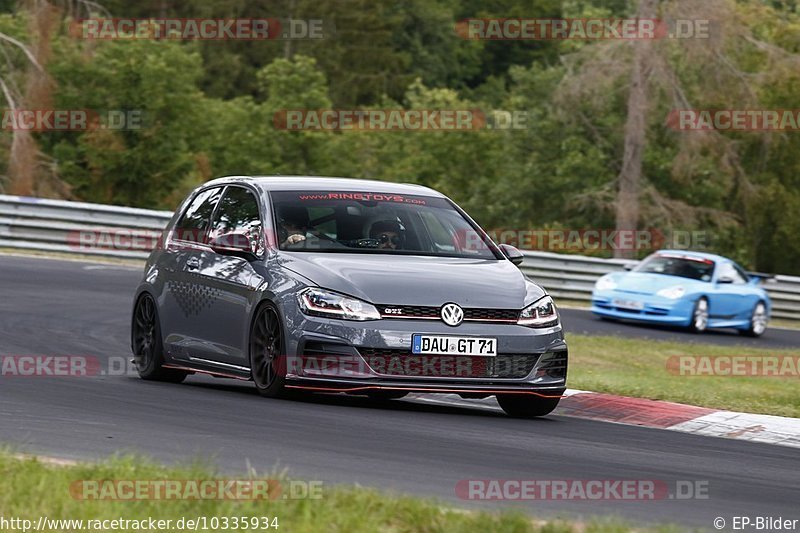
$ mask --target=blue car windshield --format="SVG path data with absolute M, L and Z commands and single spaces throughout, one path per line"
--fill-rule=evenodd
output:
M 419 255 L 497 260 L 502 258 L 498 249 L 479 228 L 473 226 L 449 200 L 439 197 L 385 193 L 341 191 L 304 192 L 299 191 L 274 191 L 270 194 L 276 224 L 278 249 L 289 251 L 366 253 L 376 254 Z
M 714 270 L 714 262 L 707 259 L 695 258 L 684 256 L 662 255 L 653 255 L 641 262 L 633 271 L 636 272 L 669 275 L 681 277 L 702 281 L 710 281 Z

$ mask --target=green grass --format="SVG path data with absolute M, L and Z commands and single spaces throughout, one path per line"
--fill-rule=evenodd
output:
M 150 517 L 176 521 L 182 517 L 278 517 L 279 532 L 331 531 L 340 532 L 382 531 L 393 532 L 458 532 L 463 531 L 554 532 L 589 532 L 606 533 L 630 531 L 631 527 L 613 518 L 599 518 L 587 523 L 538 520 L 519 512 L 505 511 L 500 512 L 468 511 L 430 500 L 396 495 L 355 487 L 323 487 L 321 498 L 248 502 L 220 501 L 157 501 L 149 500 L 127 501 L 89 501 L 72 498 L 69 491 L 70 485 L 77 480 L 104 480 L 209 479 L 218 477 L 206 466 L 163 467 L 137 457 L 120 457 L 100 463 L 54 466 L 29 458 L 20 458 L 7 452 L 0 452 L 0 508 L 2 516 L 30 519 L 35 523 L 41 515 L 54 519 L 144 519 Z M 654 530 L 661 531 L 681 531 L 665 525 Z M 276 476 L 256 476 L 262 479 Z
M 674 355 L 704 356 L 737 355 L 770 356 L 781 355 L 800 355 L 800 350 L 771 350 L 742 347 L 729 347 L 609 337 L 567 335 L 570 351 L 570 363 L 568 384 L 571 388 L 683 403 L 720 409 L 794 417 L 800 417 L 800 396 L 797 392 L 800 379 L 796 377 L 758 377 L 686 376 L 674 375 L 667 370 L 667 359 Z
M 796 320 L 792 320 L 783 318 L 771 318 L 769 323 L 769 327 L 798 330 L 800 327 L 800 321 Z

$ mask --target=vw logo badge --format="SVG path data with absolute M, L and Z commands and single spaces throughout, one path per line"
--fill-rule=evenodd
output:
M 444 323 L 450 326 L 458 326 L 463 321 L 464 315 L 463 309 L 459 305 L 452 303 L 447 303 L 441 309 L 441 317 Z

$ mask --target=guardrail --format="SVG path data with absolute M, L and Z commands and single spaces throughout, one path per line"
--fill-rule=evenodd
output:
M 173 212 L 27 197 L 0 195 L 0 247 L 45 251 L 65 252 L 136 259 L 145 259 L 159 238 L 163 229 L 172 216 Z
M 65 252 L 138 259 L 144 259 L 161 236 L 161 231 L 172 216 L 172 212 L 45 199 L 0 195 L 0 247 L 45 251 Z M 603 274 L 621 270 L 632 261 L 540 252 L 526 251 L 521 270 L 542 285 L 557 298 L 589 302 L 594 282 Z M 764 284 L 773 301 L 773 317 L 800 320 L 800 277 L 779 275 Z

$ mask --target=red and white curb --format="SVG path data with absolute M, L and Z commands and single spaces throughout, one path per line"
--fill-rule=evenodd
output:
M 699 435 L 719 437 L 800 448 L 800 419 L 776 416 L 725 411 L 670 402 L 627 397 L 569 389 L 553 414 L 564 416 L 669 430 Z M 478 399 L 464 399 L 457 395 L 411 394 L 409 399 L 432 404 L 467 407 L 495 411 L 502 411 L 494 398 Z

